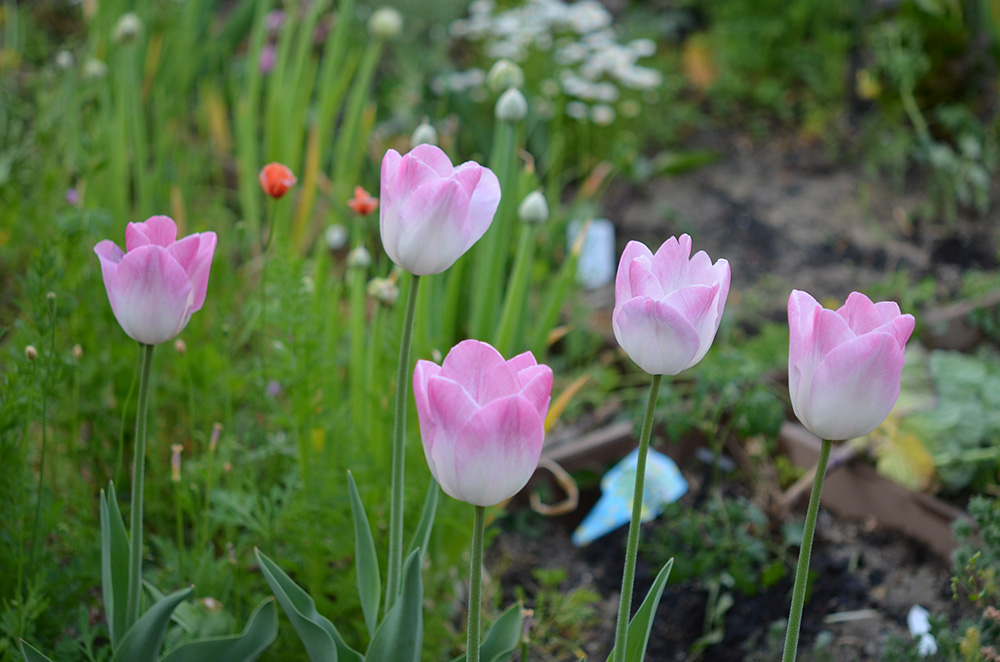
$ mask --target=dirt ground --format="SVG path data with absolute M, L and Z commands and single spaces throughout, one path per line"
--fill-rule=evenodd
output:
M 903 269 L 913 277 L 934 276 L 943 294 L 956 290 L 963 270 L 996 268 L 1000 221 L 996 208 L 980 219 L 968 215 L 950 224 L 928 217 L 926 182 L 915 176 L 902 192 L 883 179 L 866 174 L 861 166 L 846 166 L 828 156 L 820 145 L 804 145 L 792 139 L 756 143 L 745 136 L 715 132 L 693 137 L 687 149 L 711 149 L 721 156 L 715 163 L 678 176 L 660 177 L 641 187 L 625 187 L 612 191 L 605 209 L 622 211 L 615 219 L 619 249 L 631 238 L 656 246 L 671 235 L 687 231 L 693 238 L 694 250 L 705 250 L 714 259 L 725 257 L 732 266 L 732 291 L 735 298 L 751 296 L 768 309 L 782 309 L 792 287 L 810 292 L 818 298 L 845 298 L 848 293 Z
M 812 650 L 819 635 L 835 661 L 878 660 L 889 636 L 909 637 L 905 619 L 910 608 L 917 603 L 932 613 L 957 621 L 963 614 L 951 597 L 950 570 L 943 561 L 912 540 L 879 527 L 875 522 L 842 521 L 822 512 L 810 567 L 816 573 L 811 598 L 804 611 L 799 659 L 808 662 L 816 658 Z M 538 585 L 532 574 L 537 568 L 564 569 L 569 573 L 559 590 L 565 593 L 584 587 L 600 593 L 598 627 L 587 633 L 580 646 L 590 660 L 603 660 L 612 646 L 620 588 L 626 532 L 623 528 L 583 548 L 575 548 L 569 539 L 576 522 L 571 517 L 560 520 L 542 520 L 535 535 L 505 530 L 491 549 L 488 566 L 503 569 L 499 578 L 503 586 L 524 586 L 530 599 Z M 736 601 L 725 617 L 725 635 L 722 642 L 705 650 L 700 658 L 689 653 L 690 646 L 702 635 L 706 593 L 689 581 L 668 584 L 655 619 L 646 659 L 666 662 L 702 659 L 723 662 L 778 661 L 790 602 L 792 571 L 785 579 L 752 597 L 736 595 Z M 640 556 L 635 592 L 636 607 L 648 589 L 657 569 Z M 577 662 L 568 647 L 549 658 L 538 658 L 531 662 Z M 649 538 L 657 520 L 643 526 L 643 539 Z

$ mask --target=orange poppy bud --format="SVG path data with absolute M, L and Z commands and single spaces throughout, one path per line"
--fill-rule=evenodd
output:
M 349 207 L 355 212 L 363 216 L 367 216 L 373 212 L 378 208 L 378 198 L 373 198 L 361 185 L 354 188 L 354 197 L 348 201 Z
M 266 194 L 276 199 L 281 198 L 297 181 L 291 170 L 286 166 L 276 162 L 272 162 L 263 167 L 259 175 L 259 180 L 262 188 Z

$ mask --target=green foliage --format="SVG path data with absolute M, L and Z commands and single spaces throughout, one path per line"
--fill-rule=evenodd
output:
M 661 525 L 652 529 L 644 544 L 644 553 L 652 560 L 674 557 L 674 567 L 670 578 L 675 582 L 694 580 L 705 586 L 714 579 L 723 577 L 726 587 L 746 595 L 754 595 L 759 590 L 774 584 L 785 576 L 787 544 L 771 540 L 768 518 L 755 504 L 741 497 L 707 499 L 699 511 L 678 503 L 669 504 L 659 519 Z
M 560 589 L 567 576 L 563 568 L 536 568 L 531 573 L 539 584 L 539 588 L 532 596 L 521 586 L 514 587 L 516 599 L 521 603 L 531 607 L 529 619 L 528 643 L 522 649 L 527 659 L 554 657 L 561 659 L 569 652 L 578 657 L 584 654 L 579 649 L 580 643 L 585 640 L 588 632 L 597 625 L 599 619 L 598 604 L 602 597 L 590 588 L 576 587 L 570 590 Z
M 926 368 L 917 353 L 908 369 L 911 373 L 924 370 L 932 381 L 936 400 L 932 407 L 922 409 L 900 421 L 900 430 L 917 436 L 932 454 L 939 478 L 947 489 L 955 491 L 970 486 L 976 487 L 994 481 L 995 469 L 1000 459 L 993 442 L 1000 433 L 1000 359 L 993 353 L 984 349 L 973 356 L 954 351 L 934 350 L 926 357 Z M 913 398 L 918 391 L 911 389 L 906 398 Z

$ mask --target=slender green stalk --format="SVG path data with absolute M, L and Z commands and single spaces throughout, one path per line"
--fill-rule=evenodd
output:
M 273 198 L 267 237 L 262 249 L 262 257 L 263 261 L 261 274 L 260 293 L 260 330 L 258 351 L 261 376 L 263 387 L 262 391 L 266 403 L 267 395 L 267 379 L 265 369 L 266 339 L 267 334 L 266 323 L 267 295 L 266 295 L 269 248 L 272 242 L 277 211 L 277 198 Z
M 510 233 L 516 195 L 514 184 L 514 172 L 517 131 L 514 122 L 498 121 L 497 132 L 494 142 L 494 152 L 491 156 L 490 164 L 498 178 L 502 193 L 501 200 L 493 222 L 482 239 L 478 242 L 476 248 L 474 287 L 475 293 L 471 300 L 471 328 L 473 337 L 488 337 L 493 331 L 500 303 L 502 274 L 509 255 Z
M 375 351 L 371 346 L 376 343 L 369 341 L 365 328 L 366 316 L 366 289 L 367 268 L 359 265 L 351 265 L 348 272 L 350 309 L 350 344 L 349 373 L 351 413 L 356 438 L 367 443 L 371 442 L 370 430 L 367 425 L 369 420 L 367 412 L 370 408 L 370 390 L 366 388 L 365 371 L 365 346 L 369 343 L 369 351 Z
M 650 440 L 654 413 L 662 375 L 653 375 L 640 438 L 636 470 L 632 512 L 627 541 L 626 555 L 614 648 L 614 662 L 624 662 L 627 645 L 627 632 L 632 600 L 644 487 L 646 459 Z
M 183 585 L 184 579 L 184 525 L 180 482 L 176 482 L 173 487 L 175 506 L 176 534 L 176 538 L 178 561 L 178 585 Z
M 142 563 L 144 476 L 145 452 L 147 428 L 147 419 L 151 365 L 154 346 L 140 343 L 142 362 L 135 434 L 133 465 L 133 485 L 131 497 L 130 520 L 130 543 L 127 605 L 126 610 L 125 631 L 129 630 L 139 617 L 142 585 L 141 570 Z
M 30 567 L 34 570 L 34 566 L 38 544 L 38 533 L 40 521 L 47 443 L 47 401 L 49 376 L 54 367 L 50 363 L 48 372 L 42 381 L 41 408 L 41 445 L 39 471 L 32 535 L 32 543 Z M 49 309 L 50 317 L 49 322 L 51 331 L 49 357 L 54 363 L 55 351 L 55 305 L 54 298 L 49 297 Z M 37 360 L 32 362 L 33 370 L 33 382 L 35 381 Z M 53 470 L 53 485 L 58 484 L 58 478 Z
M 817 465 L 803 532 L 803 537 L 796 569 L 792 600 L 782 662 L 795 662 L 803 609 L 808 581 L 808 572 L 815 529 L 825 476 L 832 445 L 831 441 L 823 440 Z
M 405 445 L 407 398 L 409 390 L 410 360 L 410 350 L 415 310 L 420 277 L 412 274 L 408 292 L 401 338 L 397 378 L 392 458 L 389 551 L 385 605 L 385 614 L 389 611 L 400 591 L 403 547 L 403 507 L 405 468 Z
M 524 223 L 522 227 L 519 243 L 511 276 L 509 280 L 498 327 L 495 337 L 495 346 L 503 356 L 511 356 L 516 346 L 523 317 L 524 303 L 528 290 L 537 223 Z
M 470 565 L 470 588 L 468 612 L 468 622 L 467 651 L 466 656 L 467 662 L 480 662 L 480 639 L 482 602 L 481 593 L 485 519 L 485 507 L 476 505 Z
M 125 400 L 122 404 L 122 410 L 120 420 L 115 469 L 115 483 L 122 484 L 122 472 L 124 469 L 124 450 L 125 420 L 127 408 L 135 389 L 141 367 L 142 356 L 133 370 L 133 376 Z

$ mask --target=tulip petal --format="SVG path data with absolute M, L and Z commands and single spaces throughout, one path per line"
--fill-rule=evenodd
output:
M 391 206 L 394 200 L 394 191 L 390 184 L 393 180 L 396 172 L 403 157 L 395 149 L 388 149 L 382 159 L 380 174 L 380 198 L 383 214 L 386 207 Z
M 95 246 L 94 251 L 98 256 L 100 260 L 102 269 L 102 274 L 106 289 L 110 287 L 117 269 L 125 254 L 117 244 L 110 240 L 103 240 Z
M 690 365 L 699 350 L 699 337 L 695 328 L 679 311 L 667 304 L 647 298 L 638 298 L 629 300 L 617 308 L 613 316 L 613 326 L 616 338 L 623 349 L 642 369 L 651 374 L 676 375 Z
M 191 266 L 186 269 L 194 295 L 191 312 L 195 312 L 201 309 L 206 297 L 211 267 L 217 243 L 217 237 L 215 232 L 205 232 L 200 234 L 197 254 Z
M 146 245 L 127 252 L 118 267 L 111 285 L 108 289 L 109 298 L 114 314 L 127 335 L 144 344 L 157 344 L 171 339 L 183 329 L 191 316 L 192 288 L 187 275 L 179 263 L 164 249 L 157 245 Z
M 891 324 L 884 327 L 885 331 L 891 333 L 896 339 L 899 344 L 900 348 L 905 348 L 905 344 L 909 339 L 915 327 L 915 320 L 913 316 L 908 314 L 903 314 L 891 322 Z
M 474 401 L 483 405 L 499 397 L 516 393 L 521 388 L 514 373 L 497 350 L 487 343 L 474 340 L 466 340 L 455 346 L 447 355 L 442 365 L 441 376 L 459 383 Z
M 790 366 L 798 363 L 811 346 L 813 331 L 816 322 L 815 318 L 822 306 L 808 293 L 794 289 L 790 295 L 787 308 L 790 337 L 789 360 Z
M 538 365 L 536 359 L 531 351 L 526 351 L 515 356 L 507 361 L 507 364 L 515 374 L 518 374 L 522 371 Z M 522 385 L 523 386 L 525 382 L 520 380 L 520 375 L 518 378 Z
M 426 143 L 422 143 L 411 150 L 407 155 L 418 160 L 432 168 L 439 176 L 444 177 L 451 175 L 454 168 L 450 159 L 444 151 L 437 146 Z
M 471 245 L 469 224 L 467 220 L 469 201 L 458 183 L 450 179 L 427 182 L 411 195 L 407 201 L 396 210 L 400 224 L 400 232 L 396 249 L 396 256 L 401 266 L 416 275 L 427 275 L 439 273 L 451 266 Z
M 904 362 L 904 353 L 893 334 L 876 332 L 863 335 L 839 346 L 829 352 L 812 374 L 808 419 L 803 421 L 809 429 L 822 438 L 829 440 L 843 440 L 855 438 L 869 433 L 881 424 L 891 411 L 898 398 L 900 387 L 900 378 Z
M 691 248 L 691 239 L 689 235 L 684 234 L 679 237 L 671 237 L 662 244 L 655 254 L 652 260 L 655 275 L 660 282 L 664 292 L 669 292 L 690 283 L 686 280 Z
M 666 294 L 660 282 L 654 274 L 650 258 L 641 256 L 632 260 L 628 267 L 628 280 L 631 297 L 646 297 L 659 300 L 663 298 Z
M 520 394 L 530 402 L 536 409 L 539 415 L 544 419 L 546 415 L 550 402 L 553 378 L 552 369 L 546 365 L 538 365 L 525 369 L 517 374 L 518 381 L 522 384 Z
M 432 474 L 440 484 L 455 486 L 462 477 L 456 473 L 456 465 L 454 458 L 456 451 L 455 446 L 466 424 L 481 409 L 470 395 L 460 384 L 438 375 L 427 379 L 427 402 L 433 425 L 433 436 L 423 436 L 423 445 L 426 458 Z
M 491 506 L 515 495 L 528 481 L 537 467 L 544 439 L 543 421 L 534 406 L 521 396 L 513 395 L 495 401 L 479 410 L 468 422 L 456 440 L 454 454 L 456 484 L 448 486 L 442 481 L 442 488 L 452 496 L 474 505 Z
M 901 313 L 898 304 L 892 301 L 874 303 L 866 296 L 858 292 L 852 292 L 843 306 L 836 312 L 845 319 L 852 330 L 857 336 L 873 331 L 899 317 Z
M 616 307 L 633 297 L 631 289 L 631 284 L 629 279 L 630 265 L 635 259 L 642 257 L 652 259 L 653 255 L 645 245 L 637 241 L 629 241 L 626 246 L 620 259 L 616 277 L 615 289 Z
M 177 228 L 175 222 L 168 216 L 159 215 L 151 217 L 144 222 L 134 223 L 129 223 L 126 228 L 126 253 L 141 246 L 152 245 L 166 247 L 175 242 L 177 235 Z
M 463 183 L 463 187 L 469 195 L 468 219 L 470 231 L 468 238 L 470 245 L 480 239 L 489 228 L 492 223 L 501 199 L 501 192 L 498 178 L 491 170 L 473 162 L 467 162 L 458 167 L 453 177 Z M 475 180 L 472 190 L 467 187 Z M 479 174 L 473 175 L 473 171 Z
M 432 445 L 436 431 L 436 424 L 433 411 L 430 407 L 428 396 L 428 387 L 427 383 L 430 378 L 439 374 L 441 370 L 441 366 L 427 360 L 418 360 L 415 367 L 412 384 L 422 439 L 425 446 Z
M 389 183 L 390 190 L 395 194 L 392 203 L 398 207 L 405 205 L 408 199 L 424 184 L 442 179 L 433 167 L 413 157 L 412 152 L 402 157 Z
M 720 293 L 720 285 L 693 285 L 681 288 L 668 295 L 663 302 L 675 309 L 693 326 L 699 340 L 699 348 L 686 367 L 696 364 L 702 359 L 710 348 L 721 321 L 721 315 L 716 304 Z

